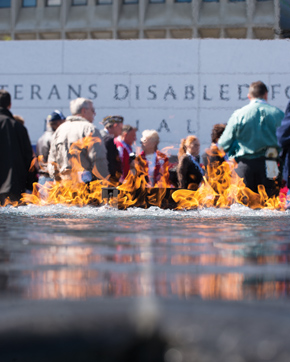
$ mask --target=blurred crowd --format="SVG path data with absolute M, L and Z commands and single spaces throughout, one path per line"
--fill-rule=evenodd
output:
M 217 171 L 223 163 L 231 163 L 236 174 L 243 179 L 246 187 L 257 193 L 260 185 L 263 185 L 268 197 L 278 196 L 281 190 L 290 197 L 289 163 L 290 141 L 290 101 L 284 112 L 268 103 L 268 90 L 264 82 L 258 81 L 250 84 L 248 96 L 249 104 L 235 111 L 226 123 L 216 123 L 211 130 L 211 144 L 200 156 L 200 140 L 194 135 L 190 135 L 180 141 L 178 156 L 170 156 L 158 149 L 160 137 L 157 131 L 152 129 L 143 130 L 140 142 L 142 148 L 136 147 L 136 128 L 124 121 L 124 117 L 117 115 L 109 115 L 102 120 L 103 129 L 98 130 L 93 123 L 96 113 L 92 100 L 82 98 L 76 98 L 70 102 L 70 116 L 65 116 L 60 110 L 55 110 L 46 117 L 46 130 L 38 140 L 35 154 L 32 148 L 24 119 L 11 113 L 11 95 L 5 90 L 0 90 L 0 204 L 4 204 L 5 200 L 9 197 L 11 201 L 19 201 L 22 193 L 31 191 L 34 183 L 44 185 L 48 182 L 57 182 L 63 180 L 75 180 L 81 183 L 89 183 L 95 180 L 107 180 L 108 184 L 115 187 L 125 183 L 133 175 L 143 175 L 146 181 L 147 187 L 166 187 L 196 190 L 213 175 L 213 170 Z

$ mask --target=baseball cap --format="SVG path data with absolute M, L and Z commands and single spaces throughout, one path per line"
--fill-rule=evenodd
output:
M 115 116 L 109 116 L 105 117 L 102 121 L 102 124 L 105 126 L 103 127 L 108 127 L 116 123 L 121 123 L 125 120 L 124 119 L 122 116 L 118 116 L 119 115 Z
M 63 114 L 63 113 L 57 110 L 54 111 L 50 114 L 48 115 L 46 120 L 48 121 L 46 122 L 52 122 L 60 120 L 65 120 L 66 118 Z

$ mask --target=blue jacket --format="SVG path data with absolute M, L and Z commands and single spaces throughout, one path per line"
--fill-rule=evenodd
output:
M 280 127 L 278 127 L 277 132 L 276 131 L 278 142 L 280 147 L 285 148 L 289 148 L 290 146 L 290 100 L 286 108 L 285 114 Z
M 283 148 L 282 155 L 281 154 L 283 160 L 284 158 L 284 168 L 283 175 L 287 183 L 288 188 L 290 188 L 290 173 L 289 175 L 290 169 L 290 101 L 289 101 L 286 108 L 285 115 L 281 123 L 281 126 L 277 128 L 277 132 L 276 133 L 279 146 Z

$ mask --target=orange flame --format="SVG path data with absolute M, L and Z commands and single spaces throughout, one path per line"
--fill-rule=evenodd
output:
M 33 172 L 35 169 L 35 168 L 38 164 L 38 158 L 36 157 L 34 157 L 31 162 L 30 169 L 29 167 L 29 172 Z
M 134 172 L 130 171 L 127 176 L 122 185 L 117 187 L 120 192 L 118 199 L 118 207 L 121 209 L 126 209 L 131 206 L 146 208 L 153 206 L 162 207 L 162 203 L 168 193 L 167 189 L 172 187 L 169 181 L 169 169 L 168 160 L 165 154 L 159 152 L 158 155 L 162 161 L 159 173 L 156 180 L 155 184 L 151 184 L 148 172 L 148 165 L 146 160 L 139 155 L 135 161 L 135 167 Z
M 265 189 L 263 185 L 259 185 L 258 190 L 258 195 L 246 187 L 243 181 L 234 171 L 235 164 L 230 162 L 223 162 L 219 167 L 207 167 L 207 178 L 204 178 L 204 182 L 196 191 L 186 190 L 178 190 L 173 193 L 172 198 L 178 204 L 177 209 L 194 209 L 198 207 L 214 207 L 227 208 L 236 203 L 244 205 L 254 209 L 264 208 L 271 209 L 285 209 L 285 201 L 279 199 L 279 197 L 275 197 L 269 198 L 266 193 Z
M 235 163 L 225 162 L 218 166 L 211 166 L 207 168 L 207 175 L 200 186 L 196 191 L 183 189 L 177 190 L 172 187 L 169 180 L 169 166 L 167 156 L 159 151 L 159 157 L 163 158 L 162 164 L 156 183 L 151 185 L 148 173 L 148 163 L 139 155 L 135 161 L 135 168 L 129 172 L 123 183 L 118 186 L 101 177 L 95 166 L 92 171 L 93 175 L 100 179 L 86 184 L 79 181 L 78 172 L 84 171 L 81 160 L 95 142 L 100 142 L 99 138 L 87 137 L 72 144 L 70 149 L 71 161 L 71 169 L 64 179 L 42 185 L 35 183 L 31 194 L 23 193 L 20 202 L 13 202 L 7 198 L 3 206 L 9 205 L 16 206 L 26 204 L 44 205 L 61 204 L 84 206 L 89 204 L 98 206 L 105 203 L 102 197 L 102 187 L 115 186 L 118 191 L 117 205 L 119 209 L 126 209 L 131 206 L 146 208 L 153 206 L 176 209 L 193 209 L 201 207 L 212 207 L 227 208 L 236 203 L 255 209 L 261 208 L 285 210 L 286 197 L 281 198 L 277 197 L 268 198 L 264 187 L 260 185 L 256 194 L 245 186 L 244 182 L 234 171 Z M 109 204 L 115 205 L 115 201 L 108 200 Z
M 53 182 L 46 182 L 44 186 L 34 182 L 32 194 L 23 193 L 19 205 L 26 204 L 44 205 L 61 204 L 84 206 L 89 204 L 92 205 L 100 205 L 102 202 L 102 187 L 108 186 L 109 182 L 102 177 L 95 166 L 93 168 L 91 173 L 101 180 L 92 181 L 88 184 L 79 181 L 79 172 L 83 172 L 82 159 L 88 153 L 95 142 L 102 142 L 99 138 L 88 136 L 73 143 L 69 149 L 71 169 L 64 175 L 57 177 L 57 181 Z M 56 170 L 58 166 L 54 164 Z M 17 203 L 12 205 L 17 207 Z M 40 161 L 43 161 L 40 156 Z M 45 165 L 40 166 L 45 168 Z
M 161 153 L 165 154 L 168 158 L 171 154 L 171 150 L 174 149 L 174 146 L 167 146 L 163 148 L 162 147 Z

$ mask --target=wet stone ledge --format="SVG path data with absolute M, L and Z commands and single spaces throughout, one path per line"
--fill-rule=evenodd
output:
M 19 301 L 7 300 L 0 303 L 1 310 L 0 319 L 0 362 L 25 362 L 68 361 L 72 362 L 111 361 L 194 362 L 259 362 L 265 361 L 286 362 L 290 360 L 289 334 L 290 330 L 290 307 L 287 303 L 271 301 L 265 302 L 254 301 L 250 302 L 231 302 L 194 300 L 188 301 L 151 300 L 131 298 L 123 299 L 92 299 L 84 301 Z

